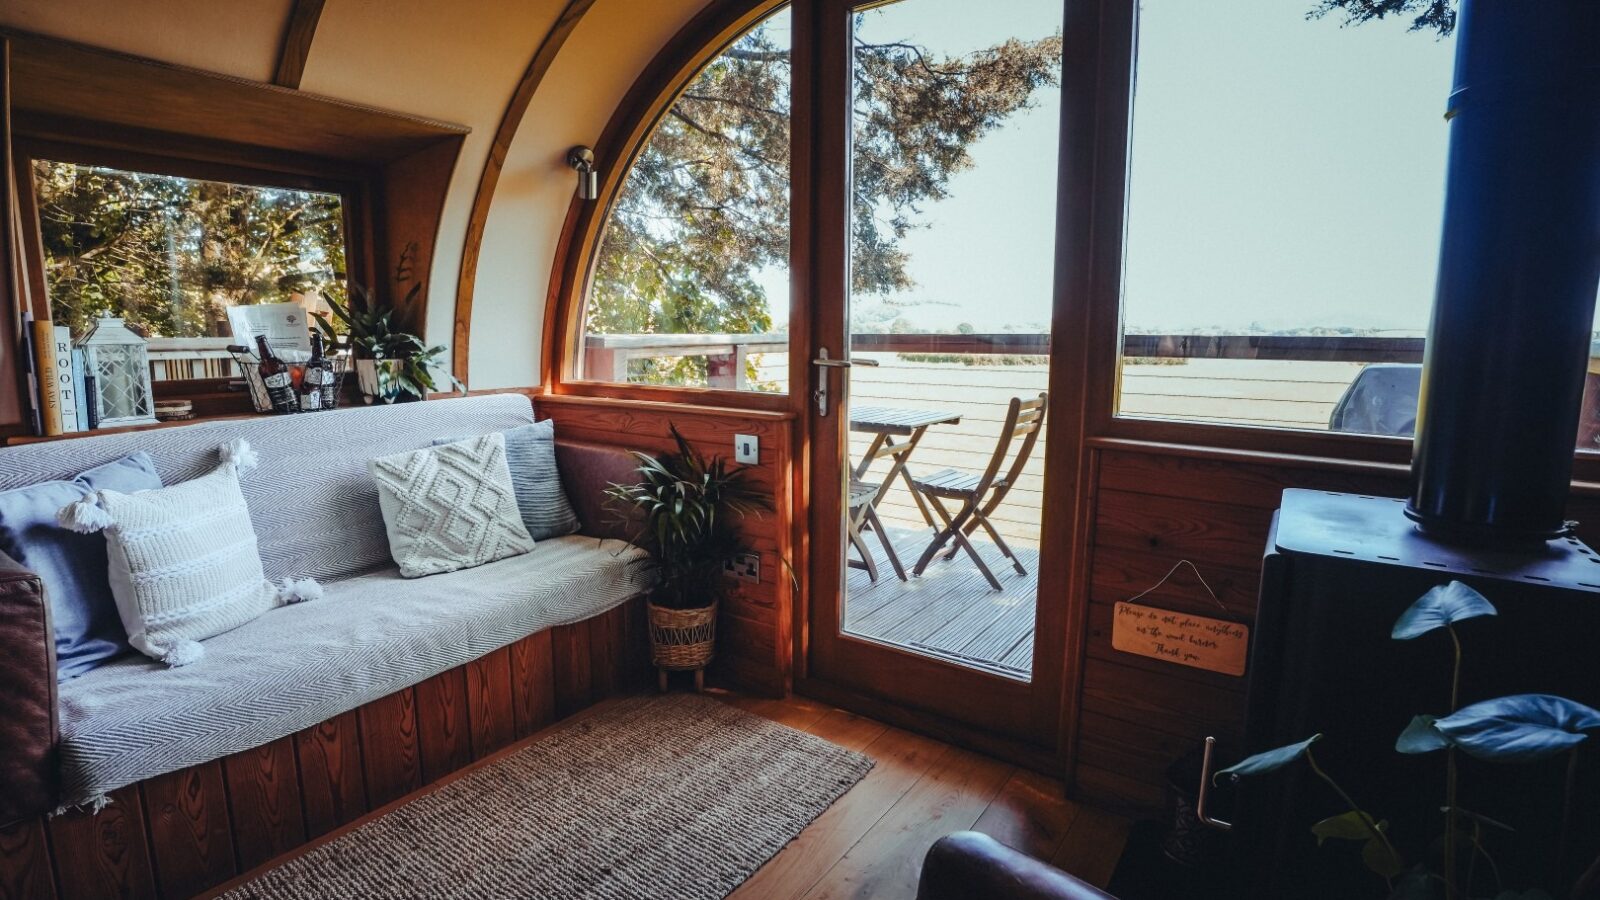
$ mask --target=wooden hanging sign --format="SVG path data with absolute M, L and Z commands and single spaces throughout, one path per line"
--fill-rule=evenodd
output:
M 1248 625 L 1127 602 L 1116 602 L 1114 610 L 1112 645 L 1115 650 L 1234 676 L 1245 674 L 1249 637 Z

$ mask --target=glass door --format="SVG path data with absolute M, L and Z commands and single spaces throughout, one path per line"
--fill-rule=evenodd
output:
M 855 693 L 925 710 L 966 725 L 1035 744 L 1053 741 L 1059 680 L 1058 647 L 1041 651 L 1041 623 L 1040 586 L 1048 430 L 1063 7 L 1060 0 L 902 0 L 867 5 L 825 4 L 819 33 L 816 294 L 812 436 L 813 560 L 809 676 Z

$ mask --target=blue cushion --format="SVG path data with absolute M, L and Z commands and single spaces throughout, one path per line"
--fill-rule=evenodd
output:
M 521 518 L 530 535 L 535 541 L 571 534 L 579 529 L 580 523 L 564 491 L 557 466 L 554 445 L 555 434 L 553 421 L 545 420 L 504 431 L 507 463 L 511 473 L 514 493 Z M 433 445 L 455 443 L 463 437 L 435 439 Z
M 128 650 L 127 639 L 109 586 L 106 541 L 102 534 L 78 534 L 57 525 L 56 514 L 63 507 L 100 489 L 126 493 L 163 487 L 149 455 L 140 452 L 86 471 L 72 481 L 50 481 L 0 493 L 0 549 L 39 576 L 51 607 L 60 681 L 75 677 Z

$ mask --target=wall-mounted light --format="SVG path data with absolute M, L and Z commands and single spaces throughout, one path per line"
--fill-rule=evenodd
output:
M 595 158 L 592 150 L 585 146 L 575 146 L 570 149 L 567 156 L 567 164 L 578 172 L 578 184 L 577 195 L 580 200 L 591 201 L 599 198 L 599 182 L 598 173 L 595 167 Z

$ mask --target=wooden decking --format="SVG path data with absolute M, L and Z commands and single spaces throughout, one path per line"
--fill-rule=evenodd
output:
M 877 555 L 880 578 L 873 584 L 865 571 L 853 568 L 848 573 L 844 628 L 845 632 L 1023 679 L 1031 676 L 1035 622 L 1038 551 L 1013 545 L 1029 574 L 1019 576 L 994 545 L 974 537 L 973 542 L 1005 588 L 994 592 L 963 551 L 948 561 L 937 557 L 922 576 L 900 582 L 884 558 L 876 536 L 869 534 L 866 541 Z M 931 538 L 932 530 L 891 529 L 894 545 L 908 573 Z

